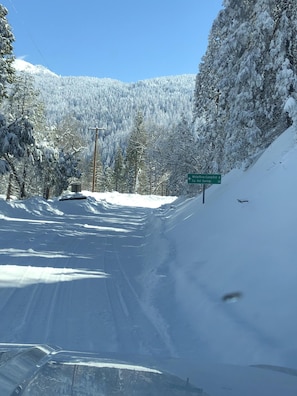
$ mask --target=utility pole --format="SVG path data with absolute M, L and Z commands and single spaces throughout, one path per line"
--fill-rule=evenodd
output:
M 96 191 L 95 190 L 95 186 L 96 170 L 96 166 L 97 150 L 97 146 L 98 134 L 99 130 L 105 130 L 105 128 L 102 128 L 96 127 L 94 128 L 89 128 L 89 130 L 94 130 L 95 132 L 95 142 L 94 146 L 93 163 L 93 170 L 92 187 L 92 192 Z

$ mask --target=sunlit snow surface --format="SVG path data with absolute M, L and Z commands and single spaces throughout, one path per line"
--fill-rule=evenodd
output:
M 93 196 L 97 199 L 116 205 L 136 207 L 157 208 L 163 205 L 173 203 L 176 199 L 176 197 L 164 196 L 163 197 L 159 196 L 149 195 L 151 196 L 145 196 L 137 194 L 121 194 L 117 192 L 107 193 L 109 194 L 103 193 L 96 193 L 84 192 L 91 196 Z
M 30 285 L 41 283 L 45 283 L 66 282 L 91 278 L 105 278 L 109 276 L 107 273 L 100 271 L 93 271 L 82 269 L 63 268 L 41 267 L 22 266 L 10 265 L 0 265 L 0 270 L 1 276 L 0 283 L 0 287 L 24 287 Z
M 200 196 L 190 198 L 158 197 L 111 193 L 102 194 L 82 192 L 84 199 L 73 200 L 73 195 L 64 193 L 63 200 L 34 198 L 22 201 L 0 199 L 0 341 L 7 344 L 13 343 L 58 346 L 64 354 L 63 362 L 56 359 L 60 353 L 43 353 L 47 363 L 45 377 L 52 378 L 50 373 L 72 373 L 78 369 L 78 377 L 83 378 L 78 364 L 67 368 L 67 362 L 79 354 L 96 354 L 96 364 L 110 356 L 117 356 L 116 361 L 170 373 L 180 378 L 184 387 L 188 380 L 201 392 L 212 395 L 297 395 L 297 319 L 296 312 L 297 290 L 296 230 L 297 226 L 297 186 L 295 182 L 297 165 L 296 131 L 293 126 L 277 139 L 248 170 L 234 170 L 222 178 L 222 184 L 207 188 L 205 205 Z M 25 376 L 25 381 L 37 370 L 36 361 Z M 8 360 L 0 368 L 4 378 L 9 370 Z M 19 376 L 12 384 L 21 383 Z M 65 351 L 77 351 L 67 355 Z M 89 365 L 81 364 L 86 370 Z

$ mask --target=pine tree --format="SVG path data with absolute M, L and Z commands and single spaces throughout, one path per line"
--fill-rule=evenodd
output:
M 112 168 L 108 167 L 107 166 L 104 170 L 103 177 L 103 191 L 113 191 L 114 189 L 114 172 Z
M 24 73 L 16 74 L 14 81 L 7 90 L 7 96 L 4 100 L 1 107 L 2 112 L 8 115 L 10 124 L 12 124 L 21 120 L 26 120 L 26 123 L 30 122 L 30 125 L 35 127 L 36 129 L 44 127 L 44 115 L 43 106 L 41 102 L 37 91 L 34 89 L 32 77 Z M 8 180 L 8 191 L 12 190 L 11 184 L 15 184 L 15 189 L 14 193 L 20 197 L 18 198 L 25 198 L 29 191 L 34 192 L 34 187 L 36 187 L 34 183 L 34 169 L 35 145 L 31 144 L 31 140 L 28 144 L 23 156 L 10 156 L 5 159 L 9 162 L 11 173 L 11 175 Z M 37 133 L 34 130 L 34 139 Z
M 8 85 L 14 81 L 14 77 L 15 73 L 13 68 L 12 63 L 14 59 L 13 52 L 13 48 L 14 36 L 9 25 L 6 17 L 8 13 L 7 9 L 2 5 L 0 3 L 0 104 L 6 95 Z
M 122 152 L 122 148 L 118 147 L 116 154 L 114 165 L 113 175 L 114 185 L 114 189 L 119 192 L 124 192 L 124 162 Z
M 202 152 L 205 153 L 203 160 L 206 169 L 225 172 L 234 167 L 252 159 L 256 153 L 269 145 L 273 139 L 287 128 L 288 121 L 284 106 L 289 97 L 296 97 L 296 33 L 297 3 L 292 0 L 245 0 L 239 2 L 235 0 L 224 0 L 225 8 L 219 14 L 211 30 L 208 48 L 198 73 L 196 81 L 194 114 L 196 129 Z
M 154 194 L 165 195 L 166 185 L 168 178 L 168 173 L 166 159 L 166 155 L 170 133 L 168 132 L 169 128 L 168 129 L 160 126 L 150 122 L 147 126 L 147 133 L 148 137 L 146 153 L 146 168 L 147 194 Z
M 55 196 L 59 196 L 63 191 L 67 189 L 72 179 L 80 178 L 81 175 L 79 167 L 79 163 L 75 157 L 75 156 L 46 144 L 38 147 L 39 154 L 37 159 L 35 161 L 35 171 L 39 187 L 43 198 L 48 199 L 51 195 Z
M 138 112 L 135 118 L 134 125 L 128 141 L 127 147 L 126 158 L 126 172 L 128 191 L 130 193 L 134 193 L 138 191 L 140 179 L 141 172 L 145 173 L 145 159 L 147 142 L 147 138 L 143 115 L 141 112 Z M 142 179 L 144 176 L 142 174 Z M 142 188 L 143 191 L 143 185 Z
M 99 150 L 98 150 L 96 158 L 95 175 L 95 191 L 100 192 L 104 192 L 105 190 L 105 178 L 103 166 L 100 153 L 99 154 Z
M 183 115 L 180 121 L 172 130 L 170 137 L 167 142 L 167 146 L 163 153 L 163 154 L 166 159 L 166 168 L 169 176 L 167 183 L 167 192 L 171 195 L 181 195 L 187 193 L 188 187 L 187 179 L 188 173 L 200 173 L 200 164 L 198 152 L 192 128 L 187 119 Z
M 8 12 L 6 8 L 0 5 L 0 105 L 6 96 L 7 88 L 14 78 L 14 69 L 12 68 L 13 54 L 13 47 L 14 37 L 12 33 L 9 25 L 6 18 Z M 7 147 L 10 145 L 12 139 L 9 139 L 8 132 L 8 128 L 6 118 L 2 115 L 0 115 L 0 139 L 1 143 L 0 150 L 0 174 L 4 174 L 9 171 L 10 168 L 9 165 L 4 157 L 11 148 Z

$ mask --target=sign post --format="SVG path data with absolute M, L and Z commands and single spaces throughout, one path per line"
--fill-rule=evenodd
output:
M 202 201 L 203 205 L 205 202 L 205 188 L 206 190 L 205 184 L 203 184 L 203 188 Z
M 206 184 L 221 184 L 221 174 L 188 174 L 188 183 L 193 184 L 193 183 L 197 184 L 201 184 L 203 185 L 203 189 L 202 202 L 204 205 L 205 201 L 205 188 Z

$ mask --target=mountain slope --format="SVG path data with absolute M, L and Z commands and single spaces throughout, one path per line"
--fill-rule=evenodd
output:
M 195 80 L 195 75 L 170 76 L 141 81 L 133 83 L 124 83 L 120 81 L 106 78 L 59 76 L 41 66 L 34 66 L 22 60 L 16 60 L 15 65 L 17 71 L 30 73 L 34 78 L 36 87 L 40 92 L 45 105 L 48 121 L 51 125 L 55 125 L 64 117 L 70 115 L 80 120 L 86 131 L 91 126 L 102 125 L 108 129 L 112 134 L 125 135 L 129 132 L 134 120 L 137 111 L 142 111 L 148 122 L 167 127 L 179 121 L 182 114 L 190 120 L 192 116 L 192 102 Z

